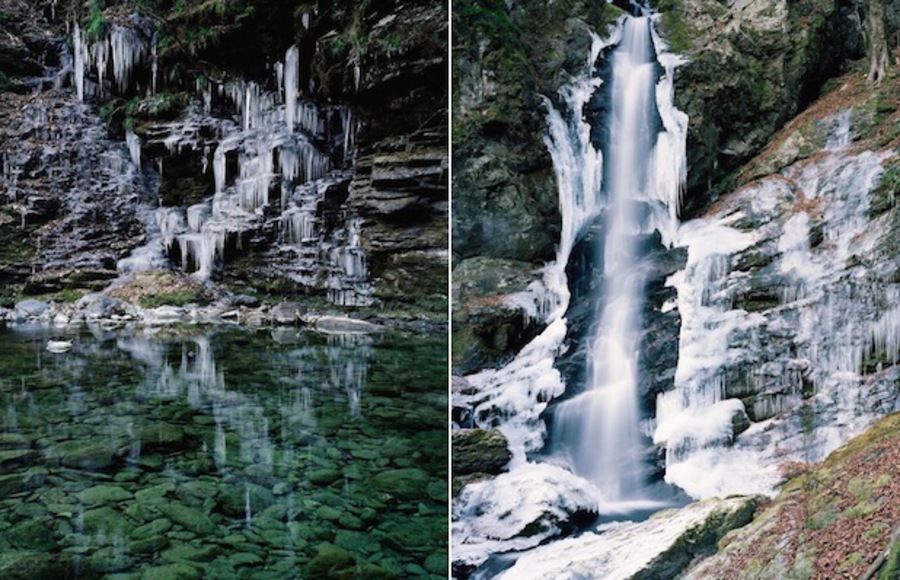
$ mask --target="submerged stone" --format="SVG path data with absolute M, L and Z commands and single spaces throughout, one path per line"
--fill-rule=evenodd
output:
M 405 468 L 383 471 L 375 475 L 371 481 L 372 487 L 381 492 L 386 493 L 398 498 L 407 499 L 421 498 L 426 495 L 429 477 L 425 471 L 417 468 Z
M 376 580 L 391 580 L 397 578 L 396 575 L 370 563 L 358 560 L 349 552 L 343 549 L 335 547 L 322 549 L 305 567 L 305 578 L 327 578 L 337 580 L 355 580 L 361 578 Z
M 102 471 L 112 466 L 115 459 L 115 451 L 113 446 L 100 443 L 81 441 L 67 441 L 50 450 L 50 457 L 58 457 L 60 464 L 66 467 L 91 471 Z
M 129 551 L 138 554 L 152 554 L 166 547 L 169 543 L 169 539 L 164 536 L 152 536 L 142 539 L 136 540 L 129 542 L 128 547 Z
M 162 552 L 162 556 L 165 560 L 176 563 L 182 561 L 205 562 L 209 562 L 216 558 L 219 553 L 219 547 L 212 545 L 199 545 L 180 543 L 173 543 L 170 548 Z
M 318 519 L 335 522 L 339 520 L 344 513 L 332 507 L 328 506 L 322 506 L 316 509 L 315 515 Z
M 240 552 L 230 555 L 228 559 L 231 566 L 235 568 L 246 566 L 256 566 L 263 563 L 263 558 L 256 554 L 244 552 Z
M 65 578 L 72 578 L 76 574 L 72 555 L 63 553 L 53 553 L 25 551 L 1 551 L 0 556 L 0 578 L 7 580 L 31 580 Z
M 161 422 L 150 425 L 146 425 L 140 428 L 139 433 L 139 437 L 142 450 L 154 450 L 162 448 L 180 448 L 184 442 L 185 436 L 184 430 L 181 427 L 164 422 Z
M 39 519 L 26 521 L 11 528 L 3 532 L 2 537 L 16 548 L 30 550 L 51 551 L 55 546 L 53 535 L 51 530 L 52 518 L 41 518 Z
M 104 573 L 121 572 L 129 569 L 133 566 L 135 562 L 134 558 L 124 552 L 121 548 L 111 547 L 105 547 L 97 550 L 89 559 L 89 566 L 94 572 Z
M 157 508 L 175 523 L 180 525 L 192 532 L 203 535 L 213 534 L 216 530 L 216 526 L 212 522 L 207 515 L 197 509 L 189 507 L 177 502 L 159 504 Z
M 341 472 L 336 469 L 321 469 L 310 472 L 308 478 L 312 484 L 322 486 L 329 485 L 341 478 Z
M 109 538 L 123 535 L 132 527 L 127 518 L 121 513 L 109 507 L 102 507 L 85 511 L 83 515 L 84 531 L 89 534 L 97 534 L 102 532 Z
M 140 580 L 198 580 L 204 576 L 198 569 L 186 564 L 177 563 L 172 565 L 159 566 L 145 569 L 141 575 Z
M 25 449 L 31 447 L 31 440 L 25 435 L 17 433 L 0 433 L 0 449 Z
M 242 486 L 221 486 L 218 498 L 218 508 L 223 514 L 236 518 L 245 518 L 248 502 L 251 513 L 259 513 L 277 503 L 272 492 L 260 486 L 253 484 L 246 484 Z
M 135 495 L 118 486 L 103 484 L 86 489 L 76 494 L 79 500 L 89 507 L 102 505 L 113 504 L 132 499 Z
M 135 540 L 143 540 L 167 532 L 172 526 L 172 522 L 165 518 L 160 518 L 149 523 L 135 528 L 131 533 L 130 537 Z

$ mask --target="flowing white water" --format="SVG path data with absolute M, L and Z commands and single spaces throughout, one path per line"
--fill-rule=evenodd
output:
M 673 70 L 686 61 L 668 52 L 666 44 L 649 27 L 657 16 L 634 20 L 625 17 L 607 31 L 606 40 L 595 35 L 584 71 L 559 91 L 560 108 L 548 105 L 548 133 L 544 141 L 552 158 L 558 184 L 561 231 L 556 260 L 544 269 L 542 279 L 524 291 L 506 296 L 505 303 L 546 324 L 546 330 L 522 349 L 512 362 L 499 370 L 487 370 L 467 377 L 475 393 L 455 397 L 458 404 L 473 406 L 476 425 L 499 428 L 508 439 L 513 456 L 507 472 L 492 480 L 467 485 L 454 503 L 453 546 L 454 563 L 478 566 L 492 554 L 531 548 L 560 533 L 556 524 L 577 511 L 621 512 L 624 505 L 646 504 L 639 495 L 625 493 L 630 484 L 609 485 L 610 490 L 598 488 L 589 472 L 576 474 L 554 463 L 529 461 L 526 453 L 542 449 L 547 431 L 541 416 L 551 399 L 561 396 L 566 388 L 554 360 L 564 352 L 570 294 L 565 269 L 583 230 L 609 206 L 608 215 L 624 214 L 634 221 L 623 223 L 615 237 L 622 240 L 636 233 L 660 232 L 664 244 L 670 245 L 675 235 L 677 207 L 686 170 L 685 153 L 687 117 L 673 106 Z M 626 27 L 631 27 L 641 23 L 650 74 L 642 97 L 644 105 L 629 103 L 633 116 L 655 103 L 657 120 L 643 128 L 645 134 L 631 152 L 609 151 L 608 163 L 621 165 L 621 172 L 608 167 L 607 180 L 621 183 L 616 189 L 627 190 L 627 161 L 618 157 L 642 157 L 631 172 L 640 175 L 641 191 L 633 193 L 644 205 L 640 221 L 625 197 L 618 201 L 601 196 L 605 157 L 593 146 L 587 105 L 602 83 L 596 65 L 602 51 L 623 41 Z M 632 301 L 627 288 L 638 288 L 624 267 L 622 288 L 614 291 Z M 528 523 L 547 522 L 539 533 L 528 532 Z M 657 68 L 665 71 L 654 87 Z M 609 324 L 617 308 L 609 305 Z M 608 267 L 618 268 L 615 258 Z M 639 429 L 636 417 L 632 428 Z M 622 501 L 629 496 L 635 501 Z
M 647 199 L 647 166 L 651 156 L 655 126 L 653 95 L 656 81 L 656 60 L 651 41 L 649 17 L 627 19 L 621 41 L 613 53 L 608 152 L 605 191 L 607 201 L 606 230 L 603 251 L 604 296 L 599 304 L 588 359 L 588 384 L 584 393 L 562 404 L 557 414 L 563 437 L 572 441 L 571 461 L 575 472 L 597 484 L 609 500 L 641 499 L 644 484 L 637 389 L 639 367 L 638 338 L 644 280 L 638 262 L 637 234 L 641 233 L 643 218 L 640 202 Z

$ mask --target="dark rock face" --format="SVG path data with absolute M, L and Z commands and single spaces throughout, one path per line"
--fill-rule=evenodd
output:
M 727 191 L 729 184 L 720 180 L 760 151 L 777 130 L 817 97 L 825 81 L 839 74 L 847 59 L 863 57 L 859 20 L 847 6 L 829 1 L 773 2 L 746 9 L 739 7 L 727 8 L 711 0 L 679 0 L 662 3 L 662 31 L 677 51 L 686 53 L 691 63 L 680 69 L 676 82 L 676 103 L 690 118 L 688 142 L 688 192 L 684 214 L 694 215 L 713 200 L 715 195 Z
M 461 2 L 455 6 L 453 83 L 456 100 L 454 111 L 454 196 L 453 249 L 455 261 L 477 255 L 534 262 L 552 260 L 559 227 L 556 186 L 549 155 L 542 141 L 545 125 L 544 97 L 555 101 L 557 89 L 567 81 L 569 74 L 581 69 L 588 55 L 591 28 L 602 29 L 618 11 L 608 5 L 569 1 L 559 5 L 485 3 Z
M 0 153 L 9 171 L 5 176 L 7 196 L 3 210 L 7 218 L 0 229 L 20 238 L 2 259 L 7 262 L 7 284 L 23 284 L 33 293 L 52 291 L 69 286 L 90 286 L 116 276 L 116 262 L 142 240 L 145 230 L 135 214 L 135 207 L 152 202 L 152 194 L 140 176 L 131 166 L 124 145 L 107 139 L 104 125 L 82 105 L 74 102 L 65 91 L 50 91 L 35 97 L 0 92 L 0 108 L 15 112 L 0 128 Z
M 554 258 L 560 230 L 557 187 L 550 156 L 542 139 L 546 129 L 546 100 L 557 101 L 557 90 L 582 68 L 589 54 L 591 30 L 603 30 L 621 12 L 610 4 L 568 0 L 551 6 L 538 3 L 462 2 L 454 3 L 453 118 L 453 201 L 452 246 L 455 280 L 471 278 L 471 259 L 487 259 L 520 263 L 523 278 L 537 279 L 539 268 Z M 508 276 L 502 275 L 485 284 L 492 276 L 484 276 L 477 293 L 454 291 L 453 329 L 454 365 L 460 373 L 503 364 L 541 330 L 526 312 L 502 300 L 505 294 L 522 290 L 519 285 L 507 286 Z
M 461 261 L 454 269 L 453 308 L 453 353 L 452 364 L 455 372 L 463 374 L 482 368 L 496 367 L 510 360 L 513 355 L 539 332 L 540 324 L 517 306 L 515 301 L 509 299 L 511 294 L 525 290 L 536 278 L 532 265 L 526 262 L 480 257 L 476 257 Z

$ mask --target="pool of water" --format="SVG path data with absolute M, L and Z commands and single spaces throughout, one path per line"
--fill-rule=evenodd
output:
M 83 329 L 65 336 L 73 348 L 62 355 L 46 352 L 51 330 L 38 329 L 0 330 L 0 576 L 30 578 L 95 577 L 149 579 L 160 578 L 368 578 L 447 577 L 447 338 L 399 335 L 322 334 L 292 330 L 261 331 L 213 330 L 201 334 L 122 332 Z

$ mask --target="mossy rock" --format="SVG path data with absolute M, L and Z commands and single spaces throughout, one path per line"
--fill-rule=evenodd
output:
M 324 549 L 305 566 L 304 576 L 308 578 L 327 578 L 335 580 L 392 580 L 399 578 L 394 574 L 367 562 L 359 560 L 346 550 L 335 547 L 329 547 Z
M 120 503 L 127 500 L 133 499 L 134 495 L 120 486 L 114 485 L 102 484 L 83 490 L 77 494 L 78 499 L 87 507 L 92 507 Z
M 462 429 L 452 433 L 452 471 L 454 475 L 466 475 L 478 473 L 493 474 L 498 474 L 502 472 L 512 456 L 508 448 L 508 442 L 504 435 L 497 429 Z
M 0 578 L 7 580 L 30 580 L 67 579 L 76 577 L 76 568 L 71 554 L 24 551 L 5 551 L 0 554 Z
M 216 527 L 205 513 L 199 510 L 185 505 L 178 502 L 171 502 L 158 504 L 157 509 L 164 514 L 173 522 L 196 534 L 206 535 L 215 533 Z
M 17 549 L 30 550 L 50 551 L 55 545 L 51 526 L 53 521 L 49 518 L 37 518 L 39 519 L 28 520 L 17 525 L 3 532 L 1 537 Z
M 370 482 L 374 489 L 400 499 L 409 500 L 426 498 L 429 481 L 429 475 L 423 470 L 415 468 L 406 468 L 383 471 L 375 475 Z

